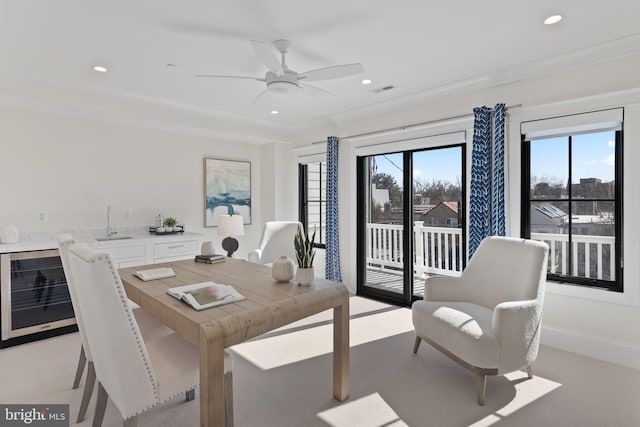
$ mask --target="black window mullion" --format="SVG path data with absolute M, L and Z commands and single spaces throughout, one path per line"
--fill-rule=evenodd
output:
M 299 220 L 303 225 L 305 230 L 307 230 L 308 218 L 308 166 L 305 164 L 299 164 L 298 172 L 299 206 Z
M 322 210 L 323 200 L 326 204 L 326 193 L 323 199 L 323 192 L 322 179 L 323 167 L 322 169 L 323 164 L 321 161 L 319 164 L 319 177 L 318 175 L 319 183 L 319 189 L 318 216 L 320 225 L 319 230 L 319 236 L 317 240 L 318 242 L 322 242 L 323 233 L 322 232 L 323 225 L 327 218 L 322 219 Z M 323 190 L 326 192 L 326 188 Z
M 573 267 L 573 209 L 572 180 L 572 137 L 568 136 L 568 188 L 567 190 L 568 194 L 568 238 L 568 246 L 567 250 L 568 260 L 568 276 L 574 276 Z M 576 271 L 574 275 L 578 275 Z
M 615 131 L 615 187 L 614 191 L 615 201 L 614 209 L 616 242 L 615 241 L 616 259 L 615 273 L 616 275 L 616 283 L 619 285 L 617 290 L 623 291 L 623 262 L 624 258 L 623 249 L 623 187 L 623 130 Z

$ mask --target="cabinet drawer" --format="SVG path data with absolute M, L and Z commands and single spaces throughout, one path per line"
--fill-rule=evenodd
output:
M 142 258 L 146 257 L 146 245 L 142 244 L 136 245 L 117 247 L 105 248 L 96 248 L 97 251 L 103 251 L 109 254 L 114 261 L 121 260 L 129 258 Z
M 198 250 L 198 240 L 191 240 L 189 241 L 178 241 L 167 243 L 159 243 L 154 245 L 154 258 L 169 257 L 176 255 L 185 254 L 196 254 Z
M 141 258 L 137 259 L 129 259 L 118 262 L 116 268 L 125 268 L 143 265 L 147 264 L 146 263 L 146 259 L 144 258 Z

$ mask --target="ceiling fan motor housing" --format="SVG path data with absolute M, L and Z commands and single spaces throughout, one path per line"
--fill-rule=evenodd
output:
M 291 93 L 297 91 L 299 88 L 298 82 L 298 78 L 296 73 L 286 69 L 283 75 L 279 76 L 272 72 L 271 71 L 267 72 L 265 77 L 267 88 L 271 91 L 277 93 Z

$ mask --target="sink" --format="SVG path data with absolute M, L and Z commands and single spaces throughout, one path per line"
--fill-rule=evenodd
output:
M 124 235 L 120 236 L 115 235 L 117 236 L 104 237 L 100 238 L 96 238 L 97 241 L 107 241 L 120 240 L 131 239 L 134 237 L 132 236 L 128 236 Z

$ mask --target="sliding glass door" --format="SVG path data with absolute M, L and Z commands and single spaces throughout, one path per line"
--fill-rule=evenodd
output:
M 423 295 L 425 279 L 432 275 L 459 275 L 462 270 L 464 257 L 464 162 L 464 145 L 457 145 L 427 149 L 397 152 L 358 157 L 358 294 L 407 305 Z

